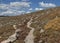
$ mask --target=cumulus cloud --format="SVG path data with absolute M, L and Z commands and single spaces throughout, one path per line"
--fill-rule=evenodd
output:
M 32 3 L 29 2 L 10 2 L 10 4 L 0 4 L 0 9 L 3 10 L 7 10 L 5 11 L 0 12 L 0 15 L 16 15 L 25 13 L 25 11 L 24 10 L 28 8 L 30 8 L 30 4 Z
M 1 13 L 1 15 L 3 15 L 7 16 L 7 15 L 11 16 L 12 15 L 13 16 L 25 13 L 25 11 L 21 11 L 13 10 L 8 10 L 6 11 Z
M 20 7 L 30 7 L 30 4 L 32 3 L 28 2 L 12 2 L 11 1 L 10 6 L 18 7 L 22 6 Z
M 35 8 L 35 10 L 43 10 L 43 8 Z
M 0 9 L 8 9 L 8 5 L 4 4 L 0 4 Z
M 39 5 L 43 7 L 56 7 L 56 5 L 52 3 L 49 3 L 39 2 Z
M 32 3 L 28 2 L 10 2 L 10 4 L 0 4 L 0 9 L 6 9 L 13 8 L 17 8 L 26 7 L 24 8 L 29 7 L 30 7 L 30 4 Z
M 21 0 L 24 1 L 30 1 L 28 0 Z
M 29 10 L 33 10 L 31 7 Z
M 29 11 L 25 12 L 28 13 L 32 13 Z

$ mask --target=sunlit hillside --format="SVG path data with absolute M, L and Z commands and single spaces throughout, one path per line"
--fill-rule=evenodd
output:
M 39 11 L 26 14 L 17 16 L 9 16 L 11 17 L 8 16 L 4 17 L 0 17 L 0 43 L 60 43 L 60 7 L 54 7 L 56 8 L 51 8 Z

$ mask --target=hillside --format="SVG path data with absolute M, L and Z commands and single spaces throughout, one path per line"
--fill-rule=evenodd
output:
M 60 43 L 60 7 L 54 7 L 56 8 L 52 8 L 39 11 L 30 13 L 28 14 L 16 16 L 12 16 L 8 17 L 9 16 L 4 17 L 0 17 L 0 43 Z M 15 35 L 15 33 L 16 33 L 16 34 Z M 11 42 L 11 40 L 12 40 L 12 41 Z

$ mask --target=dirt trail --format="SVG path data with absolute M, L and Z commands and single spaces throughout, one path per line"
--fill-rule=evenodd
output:
M 33 19 L 32 19 L 27 23 L 27 27 L 31 29 L 29 33 L 26 37 L 24 41 L 26 42 L 24 43 L 34 43 L 34 38 L 33 31 L 34 33 L 34 28 L 30 26 L 32 22 Z
M 9 38 L 1 42 L 2 43 L 10 43 L 16 41 L 19 36 L 18 32 L 22 31 L 19 29 L 17 29 L 16 28 L 16 25 L 13 25 L 14 29 L 15 29 L 17 30 L 15 30 L 15 33 L 8 37 Z

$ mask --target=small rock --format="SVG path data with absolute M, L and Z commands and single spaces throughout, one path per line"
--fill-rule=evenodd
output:
M 1 35 L 0 38 L 2 38 Z
M 42 43 L 42 40 L 40 40 L 39 43 Z
M 42 29 L 41 28 L 40 33 L 43 33 L 44 31 L 44 29 Z

